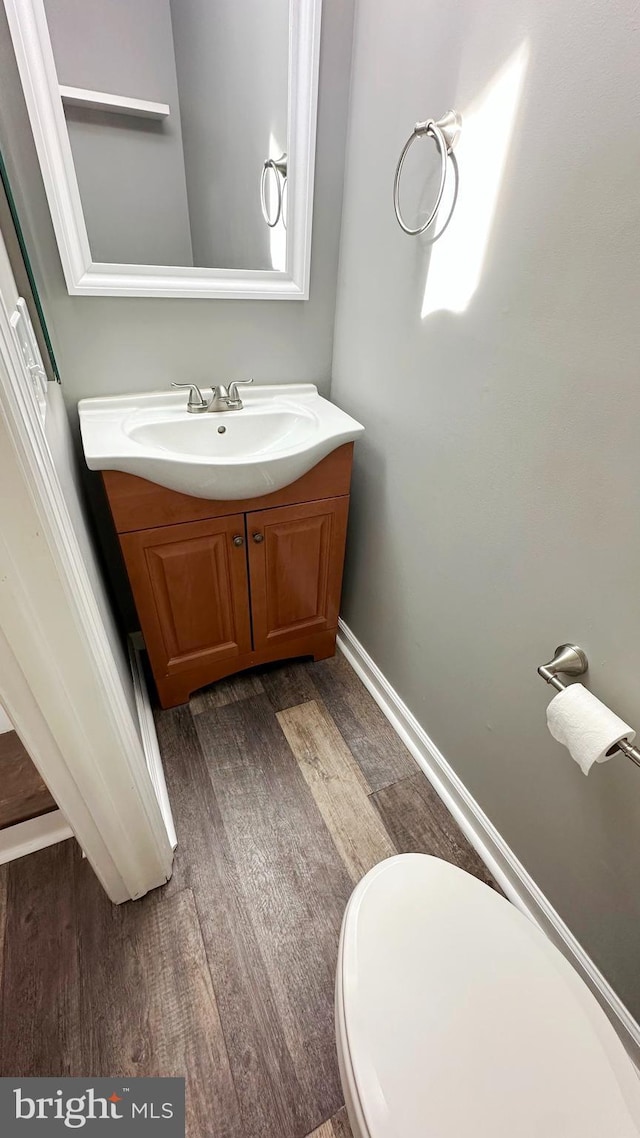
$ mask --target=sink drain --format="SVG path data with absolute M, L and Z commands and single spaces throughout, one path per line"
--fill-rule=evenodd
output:
M 224 434 L 226 431 L 226 427 L 222 425 L 218 426 L 217 431 L 220 434 Z

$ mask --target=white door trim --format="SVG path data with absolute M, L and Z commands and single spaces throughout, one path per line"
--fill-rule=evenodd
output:
M 111 899 L 117 902 L 140 896 L 167 880 L 171 873 L 172 849 L 141 744 L 33 397 L 25 380 L 3 293 L 0 304 L 0 518 L 0 700 Z M 0 261 L 7 256 L 0 238 Z
M 177 838 L 158 741 L 148 686 L 143 664 L 142 655 L 145 649 L 142 633 L 138 632 L 129 636 L 129 656 L 133 680 L 134 694 L 143 748 L 148 768 L 165 824 L 168 837 L 173 849 L 177 848 Z
M 73 832 L 59 808 L 26 821 L 17 823 L 0 830 L 0 865 L 73 837 Z
M 543 930 L 579 972 L 609 1017 L 635 1062 L 640 1059 L 640 1026 L 479 805 L 434 743 L 345 622 L 339 619 L 338 646 L 373 697 L 466 836 L 509 899 Z

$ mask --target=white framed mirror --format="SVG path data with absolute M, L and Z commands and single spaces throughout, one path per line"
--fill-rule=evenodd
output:
M 248 299 L 308 299 L 309 287 L 321 10 L 321 0 L 4 0 L 14 47 L 68 290 L 71 295 L 197 297 Z

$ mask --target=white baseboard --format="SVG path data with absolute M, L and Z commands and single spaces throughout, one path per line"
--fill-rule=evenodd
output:
M 344 621 L 339 620 L 338 646 L 379 706 L 508 898 L 543 930 L 574 966 L 591 989 L 618 1032 L 625 1046 L 637 1063 L 640 1058 L 640 1026 L 494 826 L 433 742 Z
M 57 809 L 30 820 L 17 823 L 0 830 L 0 865 L 74 836 L 72 831 L 61 811 Z
M 134 693 L 143 747 L 149 772 L 156 794 L 171 846 L 175 850 L 177 843 L 177 837 L 171 809 L 148 689 L 141 657 L 145 645 L 140 632 L 129 636 L 129 654 L 134 687 Z

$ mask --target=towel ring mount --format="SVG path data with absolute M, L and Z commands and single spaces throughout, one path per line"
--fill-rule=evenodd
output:
M 395 171 L 393 189 L 394 210 L 399 225 L 406 234 L 413 236 L 423 233 L 435 220 L 445 188 L 447 169 L 447 159 L 452 153 L 455 147 L 460 133 L 462 122 L 461 116 L 451 109 L 438 121 L 430 119 L 416 123 L 412 132 L 403 147 Z M 399 188 L 403 166 L 409 150 L 416 138 L 431 136 L 434 140 L 440 156 L 441 164 L 440 183 L 435 203 L 427 220 L 420 226 L 413 228 L 407 225 L 401 213 L 399 197 Z

